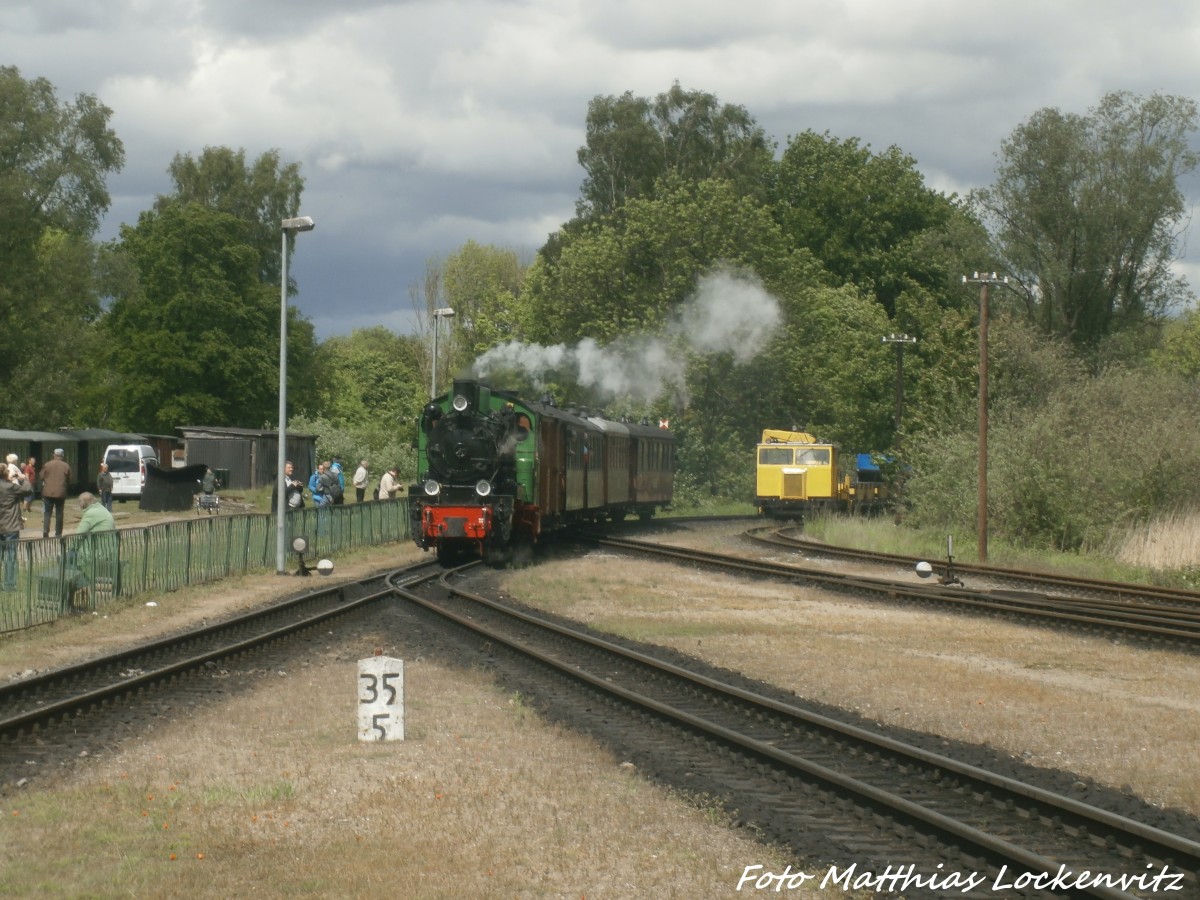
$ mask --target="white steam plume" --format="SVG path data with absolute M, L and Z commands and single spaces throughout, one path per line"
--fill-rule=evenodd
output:
M 667 324 L 662 335 L 640 335 L 619 339 L 603 347 L 587 337 L 573 347 L 529 345 L 514 341 L 493 348 L 478 359 L 472 368 L 479 378 L 500 371 L 520 371 L 540 389 L 553 374 L 573 376 L 578 383 L 602 394 L 606 398 L 626 397 L 649 402 L 669 390 L 686 404 L 685 374 L 686 358 L 680 347 L 702 355 L 730 352 L 738 363 L 746 363 L 762 349 L 782 318 L 779 303 L 753 278 L 720 271 L 701 279 L 696 293 L 687 299 Z

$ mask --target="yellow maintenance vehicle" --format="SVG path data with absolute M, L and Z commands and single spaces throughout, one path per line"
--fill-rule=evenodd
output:
M 854 465 L 851 470 L 839 471 L 839 448 L 835 444 L 818 441 L 811 433 L 792 430 L 765 429 L 756 448 L 756 505 L 761 515 L 802 518 L 806 512 L 824 509 L 865 512 L 879 509 L 887 499 L 887 490 L 878 465 L 869 453 L 853 454 Z

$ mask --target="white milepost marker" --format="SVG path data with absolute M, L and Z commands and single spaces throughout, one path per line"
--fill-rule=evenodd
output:
M 358 735 L 360 741 L 379 741 L 404 740 L 403 660 L 378 655 L 360 660 L 358 666 Z

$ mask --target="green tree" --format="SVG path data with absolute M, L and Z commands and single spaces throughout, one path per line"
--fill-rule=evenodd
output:
M 890 329 L 885 311 L 869 296 L 850 287 L 810 289 L 791 302 L 786 323 L 764 356 L 774 375 L 768 408 L 776 418 L 762 427 L 803 426 L 824 438 L 857 450 L 879 450 L 890 444 L 894 406 L 894 355 L 881 339 Z
M 106 379 L 103 365 L 96 365 L 100 339 L 95 326 L 101 314 L 96 278 L 97 246 L 88 238 L 48 228 L 37 244 L 33 270 L 28 271 L 30 290 L 16 311 L 13 335 L 16 344 L 6 362 L 10 368 L 7 384 L 11 396 L 22 398 L 19 403 L 8 403 L 4 417 L 7 427 L 47 429 L 68 426 L 98 425 L 104 423 L 87 418 L 86 408 L 81 408 L 81 399 Z
M 104 324 L 110 364 L 116 378 L 116 425 L 135 430 L 170 432 L 181 424 L 216 424 L 239 427 L 259 427 L 278 418 L 278 291 L 259 278 L 260 255 L 244 220 L 195 203 L 174 202 L 143 213 L 136 226 L 121 228 L 121 250 L 138 277 L 114 302 Z M 289 310 L 289 402 L 301 410 L 314 402 L 313 328 L 293 310 Z
M 791 139 L 778 166 L 773 209 L 787 235 L 796 246 L 809 249 L 839 283 L 852 284 L 873 294 L 891 317 L 895 315 L 897 298 L 907 290 L 921 289 L 947 296 L 949 284 L 961 274 L 947 270 L 959 254 L 954 251 L 961 245 L 987 246 L 983 235 L 948 198 L 927 188 L 913 158 L 894 146 L 877 155 L 853 138 L 842 140 L 808 131 Z
M 351 335 L 329 337 L 319 347 L 316 354 L 318 375 L 317 402 L 312 409 L 335 427 L 371 431 L 378 430 L 393 431 L 415 420 L 426 398 L 426 389 L 416 361 L 423 352 L 419 339 L 409 335 L 397 335 L 382 326 L 354 330 Z
M 697 495 L 750 495 L 745 475 L 748 450 L 763 427 L 793 414 L 801 375 L 819 377 L 802 371 L 802 360 L 837 353 L 832 337 L 828 351 L 814 352 L 810 343 L 823 329 L 814 319 L 806 333 L 799 317 L 814 315 L 820 304 L 806 302 L 829 287 L 827 275 L 806 250 L 793 250 L 770 210 L 723 178 L 692 182 L 672 174 L 659 181 L 656 196 L 630 199 L 617 213 L 562 234 L 556 258 L 540 256 L 529 273 L 525 295 L 527 335 L 544 344 L 574 343 L 588 337 L 604 348 L 635 345 L 639 335 L 662 335 L 670 355 L 684 371 L 686 407 L 672 409 L 664 397 L 643 411 L 670 417 L 681 437 L 679 463 L 681 482 Z M 684 314 L 696 308 L 692 302 L 705 276 L 719 271 L 737 273 L 714 297 L 726 327 L 742 327 L 761 305 L 738 306 L 753 293 L 764 292 L 775 298 L 784 319 L 775 339 L 767 328 L 738 354 L 705 351 L 682 337 L 695 331 Z M 847 331 L 867 330 L 876 343 L 885 317 L 880 307 L 863 299 L 848 322 L 836 322 L 837 310 L 830 313 L 830 329 L 840 337 Z M 851 374 L 837 384 L 839 390 L 864 373 L 856 355 L 862 342 L 857 334 L 852 344 L 842 344 L 838 364 L 850 363 Z M 813 402 L 803 413 L 809 417 L 825 412 L 815 406 L 831 388 L 828 374 L 823 386 L 814 385 L 802 394 Z M 845 424 L 848 433 L 867 433 L 866 413 Z M 645 361 L 630 363 L 650 377 Z M 847 304 L 854 308 L 854 290 L 846 289 Z M 887 362 L 880 348 L 874 355 Z
M 111 200 L 104 179 L 124 164 L 124 148 L 109 124 L 112 111 L 91 94 L 80 94 L 71 102 L 60 102 L 52 84 L 43 77 L 26 81 L 15 67 L 0 67 L 0 271 L 0 378 L 11 396 L 24 398 L 20 404 L 11 404 L 7 417 L 11 425 L 49 428 L 75 420 L 75 397 L 86 376 L 75 360 L 90 358 L 88 336 L 101 307 L 94 279 L 95 249 L 90 242 Z
M 588 336 L 604 344 L 623 336 L 659 329 L 672 311 L 694 290 L 699 276 L 722 267 L 755 272 L 771 290 L 786 284 L 812 284 L 822 279 L 821 269 L 807 252 L 792 253 L 770 211 L 752 198 L 740 194 L 730 182 L 715 178 L 693 183 L 675 175 L 662 180 L 656 197 L 629 200 L 619 213 L 562 236 L 557 258 L 537 257 L 526 282 L 524 320 L 527 338 L 550 344 L 575 341 Z
M 449 367 L 452 371 L 469 364 L 482 353 L 496 344 L 515 339 L 518 335 L 517 298 L 521 290 L 525 269 L 516 252 L 489 245 L 485 246 L 470 240 L 442 264 L 441 283 L 445 303 L 456 311 L 451 324 L 451 341 L 438 351 L 453 362 Z
M 192 202 L 233 215 L 250 226 L 245 239 L 259 251 L 258 272 L 263 283 L 279 285 L 281 276 L 280 261 L 281 239 L 280 224 L 283 219 L 297 216 L 304 184 L 299 163 L 282 163 L 279 150 L 268 150 L 248 165 L 244 149 L 235 151 L 227 147 L 206 147 L 197 159 L 187 154 L 176 154 L 168 169 L 175 186 L 174 194 L 157 197 L 156 209 L 176 202 Z
M 42 77 L 26 82 L 15 67 L 0 67 L 0 197 L 5 213 L 2 224 L 5 245 L 23 235 L 22 246 L 32 245 L 45 227 L 54 227 L 73 235 L 93 235 L 110 201 L 104 178 L 111 172 L 119 171 L 124 162 L 124 146 L 108 126 L 112 111 L 91 94 L 79 94 L 71 104 L 60 103 L 52 84 Z
M 974 193 L 975 202 L 996 236 L 1005 269 L 1023 284 L 1026 316 L 1045 333 L 1063 335 L 1078 347 L 1093 347 L 1107 335 L 1158 317 L 1189 297 L 1185 282 L 1172 271 L 1187 206 L 1177 183 L 1195 171 L 1200 157 L 1189 145 L 1189 137 L 1197 128 L 1197 106 L 1191 99 L 1157 94 L 1145 98 L 1120 91 L 1108 94 L 1084 117 L 1049 108 L 1038 111 L 1003 141 L 995 185 Z
M 716 177 L 733 181 L 739 192 L 762 197 L 765 180 L 773 162 L 773 146 L 744 107 L 720 103 L 715 95 L 698 91 L 684 91 L 678 82 L 652 101 L 627 92 L 619 97 L 597 95 L 590 101 L 586 121 L 586 145 L 578 150 L 578 161 L 587 173 L 577 207 L 579 217 L 592 218 L 613 213 L 629 199 L 654 197 L 657 180 L 672 173 L 692 182 Z
M 991 339 L 991 412 L 989 422 L 989 528 L 996 538 L 1031 547 L 1070 551 L 1102 549 L 1115 532 L 1159 513 L 1185 509 L 1200 501 L 1200 444 L 1193 419 L 1198 397 L 1196 378 L 1167 366 L 1143 366 L 1135 370 L 1114 365 L 1096 375 L 1065 337 L 1043 335 L 1025 319 L 1005 316 L 995 321 Z M 914 506 L 913 523 L 973 535 L 977 513 L 978 432 L 975 421 L 927 428 L 915 437 L 907 457 L 915 473 L 906 487 Z
M 1200 377 L 1200 314 L 1194 308 L 1165 324 L 1160 346 L 1149 354 L 1150 363 L 1159 370 L 1193 378 Z

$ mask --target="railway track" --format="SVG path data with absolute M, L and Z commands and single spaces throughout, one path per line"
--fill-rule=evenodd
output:
M 73 722 L 93 710 L 114 707 L 130 697 L 193 674 L 229 664 L 231 660 L 312 629 L 327 626 L 334 619 L 352 614 L 393 595 L 382 575 L 363 582 L 326 587 L 199 629 L 165 638 L 123 652 L 0 685 L 0 747 L 17 745 L 25 738 L 33 738 L 56 725 Z
M 1200 592 L 1158 586 L 1099 580 L 1029 569 L 963 563 L 955 561 L 952 566 L 954 575 L 987 583 L 1067 595 L 1112 601 L 1200 609 Z M 745 536 L 755 542 L 783 548 L 809 556 L 855 560 L 873 564 L 893 564 L 911 569 L 920 560 L 916 557 L 828 545 L 804 537 L 797 528 L 768 526 L 750 529 Z M 934 567 L 945 579 L 948 567 L 938 562 Z
M 548 692 L 567 691 L 591 699 L 574 699 L 609 724 L 620 713 L 645 740 L 671 746 L 661 753 L 677 768 L 702 772 L 758 811 L 759 825 L 796 847 L 806 847 L 814 830 L 841 849 L 842 866 L 823 866 L 821 876 L 853 879 L 868 871 L 907 887 L 910 896 L 1148 896 L 1177 884 L 1196 895 L 1200 842 L 902 742 L 695 672 L 605 637 L 497 602 L 443 580 L 439 588 L 413 585 L 398 591 L 404 598 L 471 635 L 489 655 L 516 654 L 541 673 Z
M 1052 585 L 1044 585 L 1045 590 L 1014 590 L 999 584 L 973 589 L 967 586 L 919 581 L 911 574 L 915 560 L 887 555 L 875 556 L 856 554 L 851 558 L 899 566 L 906 572 L 902 579 L 833 572 L 826 567 L 783 563 L 649 542 L 611 537 L 595 537 L 597 544 L 624 552 L 650 556 L 687 565 L 712 567 L 752 576 L 791 579 L 833 590 L 984 615 L 1001 615 L 1042 624 L 1119 635 L 1151 643 L 1200 649 L 1200 603 L 1186 604 L 1179 596 L 1172 602 L 1164 602 L 1155 594 L 1139 594 L 1134 586 L 1123 584 L 1120 596 L 1096 597 L 1051 592 Z M 1039 586 L 1031 573 L 1023 583 L 1028 589 Z
M 334 621 L 396 596 L 465 635 L 488 666 L 520 658 L 521 691 L 541 703 L 570 707 L 573 721 L 599 733 L 620 730 L 640 767 L 658 773 L 675 772 L 683 789 L 708 790 L 732 800 L 742 821 L 820 861 L 790 877 L 833 878 L 832 887 L 844 887 L 869 876 L 881 887 L 904 885 L 908 896 L 1086 896 L 1105 897 L 1154 896 L 1181 878 L 1185 889 L 1170 896 L 1197 896 L 1200 842 L 1112 810 L 1098 808 L 796 706 L 619 641 L 590 634 L 581 626 L 553 622 L 442 582 L 442 573 L 427 564 L 357 583 L 332 586 L 186 635 L 0 687 L 0 758 L 20 759 L 67 733 L 87 729 L 106 716 L 119 717 L 143 696 L 305 632 L 328 631 Z M 1082 883 L 1083 869 L 1110 883 Z M 756 879 L 772 874 L 747 872 Z

